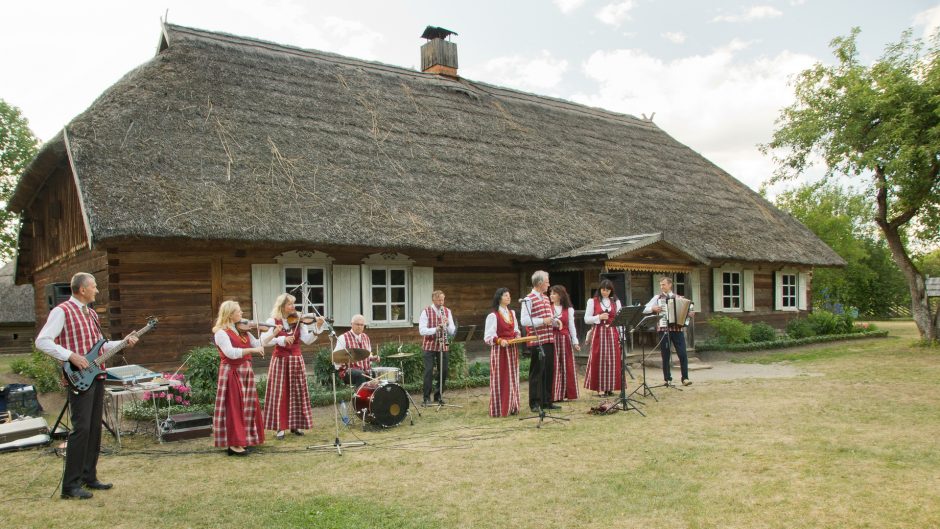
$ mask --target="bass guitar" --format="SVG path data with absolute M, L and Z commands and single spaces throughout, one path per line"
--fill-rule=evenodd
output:
M 68 384 L 74 393 L 81 393 L 89 389 L 95 379 L 107 370 L 101 368 L 106 361 L 119 352 L 127 345 L 130 335 L 104 353 L 100 354 L 102 347 L 109 341 L 104 338 L 100 339 L 84 357 L 89 363 L 88 367 L 81 369 L 77 369 L 67 360 L 63 365 L 63 373 Z M 146 326 L 132 333 L 139 337 L 153 329 L 158 323 L 158 318 L 150 317 Z

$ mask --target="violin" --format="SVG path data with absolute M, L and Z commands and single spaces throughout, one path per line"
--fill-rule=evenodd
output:
M 312 314 L 306 314 L 300 315 L 296 313 L 291 315 L 287 316 L 286 320 L 289 325 L 295 326 L 298 322 L 307 325 L 313 325 L 316 321 L 316 316 Z M 325 318 L 325 321 L 332 324 L 334 320 L 331 318 Z
M 235 323 L 235 328 L 239 335 L 244 336 L 248 335 L 251 332 L 266 332 L 270 329 L 276 327 L 275 325 L 271 325 L 261 322 L 256 322 L 243 319 Z

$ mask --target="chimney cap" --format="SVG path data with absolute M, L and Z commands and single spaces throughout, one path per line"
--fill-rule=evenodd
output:
M 444 28 L 431 26 L 429 24 L 425 29 L 421 37 L 422 38 L 430 40 L 438 38 L 443 39 L 447 38 L 450 35 L 457 35 L 457 33 L 450 30 Z

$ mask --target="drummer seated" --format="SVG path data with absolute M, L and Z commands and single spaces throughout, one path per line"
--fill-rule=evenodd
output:
M 365 332 L 365 318 L 361 315 L 356 315 L 351 319 L 350 330 L 338 337 L 333 351 L 334 359 L 350 359 L 361 358 L 361 360 L 334 364 L 340 375 L 340 379 L 355 387 L 374 377 L 371 365 L 373 361 L 380 361 L 379 357 L 372 352 L 371 343 Z M 341 353 L 338 358 L 336 353 Z
M 338 371 L 340 380 L 345 383 L 353 387 L 356 387 L 375 378 L 375 374 L 373 370 L 369 369 L 363 369 L 358 367 L 354 367 L 358 362 L 351 366 L 346 364 L 335 364 Z

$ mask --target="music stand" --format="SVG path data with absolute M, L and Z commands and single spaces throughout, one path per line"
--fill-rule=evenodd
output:
M 461 408 L 462 406 L 451 404 L 444 404 L 443 400 L 444 396 L 443 363 L 444 351 L 439 351 L 438 376 L 439 374 L 439 398 L 436 411 L 440 411 L 444 406 L 451 407 Z M 469 325 L 467 326 L 461 326 L 456 329 L 454 336 L 450 339 L 449 344 L 460 343 L 465 343 L 471 339 L 476 329 L 476 325 Z
M 652 391 L 652 387 L 648 385 L 646 371 L 646 349 L 644 345 L 642 352 L 641 360 L 642 378 L 642 383 L 634 390 L 629 394 L 632 395 L 642 390 L 641 397 L 652 396 L 658 403 L 658 399 Z M 660 317 L 656 314 L 648 314 L 639 322 L 635 326 L 631 328 L 629 332 L 631 336 L 630 341 L 632 345 L 633 335 L 647 319 Z M 661 386 L 653 386 L 657 388 Z
M 626 383 L 624 371 L 627 369 L 627 352 L 630 347 L 626 339 L 626 332 L 623 330 L 628 328 L 633 329 L 643 318 L 643 305 L 624 306 L 612 320 L 611 324 L 620 328 L 621 356 L 622 369 L 620 375 L 621 387 L 619 401 L 615 406 L 625 411 L 633 410 L 645 417 L 645 414 L 635 404 L 644 404 L 631 398 L 626 393 Z

